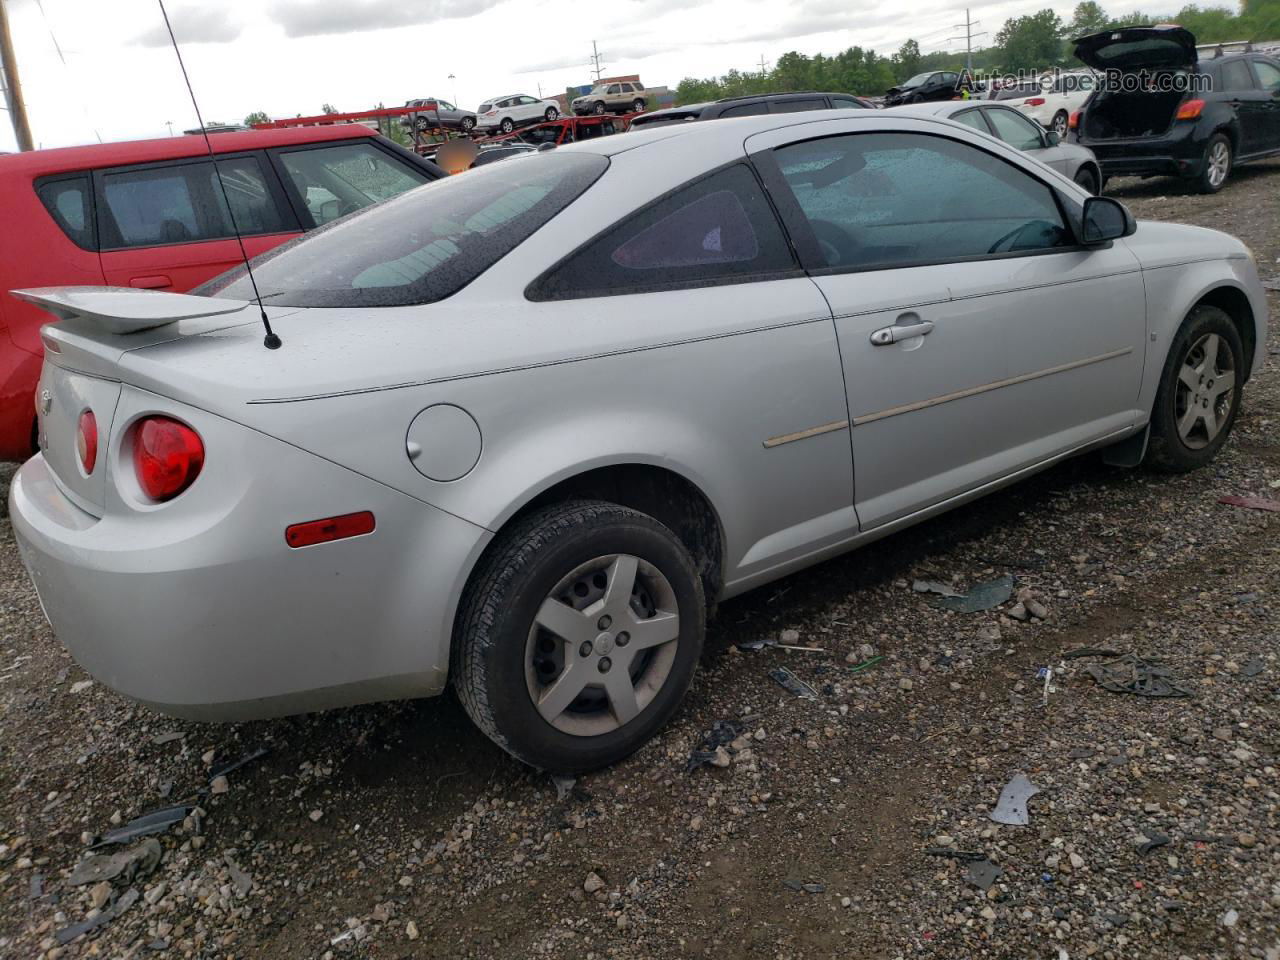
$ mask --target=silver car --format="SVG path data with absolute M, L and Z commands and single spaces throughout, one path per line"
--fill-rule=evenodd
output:
M 879 111 L 820 111 L 687 124 L 581 143 L 434 182 L 316 231 L 256 261 L 262 315 L 243 269 L 191 296 L 93 287 L 18 291 L 62 320 L 44 329 L 47 355 L 38 393 L 40 450 L 13 478 L 9 509 L 21 552 L 55 632 L 89 672 L 125 695 L 172 714 L 215 719 L 252 717 L 439 693 L 451 682 L 474 722 L 514 756 L 542 768 L 585 771 L 631 753 L 671 717 L 691 683 L 712 604 L 888 534 L 1087 450 L 1106 447 L 1111 461 L 1185 471 L 1209 463 L 1227 439 L 1247 380 L 1265 356 L 1267 309 L 1253 260 L 1241 242 L 1209 229 L 1144 221 L 997 140 L 946 120 Z M 264 349 L 263 315 L 284 344 Z
M 435 98 L 421 98 L 405 102 L 405 106 L 411 108 L 425 108 L 401 119 L 400 124 L 405 127 L 412 127 L 421 133 L 436 128 L 455 129 L 469 135 L 476 127 L 476 112 L 459 108 L 448 102 Z
M 994 137 L 1032 156 L 1073 180 L 1091 194 L 1100 194 L 1103 184 L 1100 167 L 1092 151 L 1085 147 L 1063 141 L 1054 130 L 1046 130 L 1019 110 L 1010 106 L 986 101 L 962 100 L 923 104 L 892 108 L 896 111 L 912 115 L 927 115 L 947 118 Z

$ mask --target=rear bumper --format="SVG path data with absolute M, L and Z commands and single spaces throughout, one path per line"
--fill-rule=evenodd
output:
M 1105 174 L 1114 176 L 1137 175 L 1165 175 L 1194 177 L 1200 174 L 1203 162 L 1204 145 L 1194 137 L 1195 125 L 1175 126 L 1169 134 L 1159 137 L 1118 141 L 1077 138 L 1076 142 L 1092 150 Z
M 42 455 L 29 459 L 12 480 L 9 504 L 16 539 L 49 621 L 60 640 L 88 672 L 115 690 L 162 712 L 195 719 L 236 720 L 296 713 L 370 701 L 437 694 L 446 682 L 450 629 L 462 578 L 490 536 L 484 530 L 296 448 L 222 420 L 195 414 L 189 418 L 205 440 L 210 472 L 173 502 L 138 511 L 110 495 L 103 518 L 84 512 L 63 495 Z M 299 549 L 284 544 L 286 525 L 359 510 L 373 510 L 378 525 L 372 534 Z M 252 464 L 251 476 L 230 476 L 214 464 L 234 452 L 240 465 Z
M 34 393 L 39 379 L 42 363 L 41 357 L 15 346 L 8 337 L 7 331 L 0 330 L 0 461 L 23 461 L 34 453 L 33 430 L 35 422 Z

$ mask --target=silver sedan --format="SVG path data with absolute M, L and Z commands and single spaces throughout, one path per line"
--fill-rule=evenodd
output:
M 333 223 L 256 261 L 262 311 L 243 269 L 190 296 L 93 287 L 17 291 L 62 321 L 45 328 L 46 360 L 38 393 L 40 450 L 11 483 L 10 509 L 19 546 L 55 632 L 88 671 L 123 694 L 170 713 L 219 720 L 441 693 L 451 682 L 474 722 L 514 756 L 543 768 L 584 771 L 631 753 L 671 717 L 692 681 L 710 605 L 895 531 L 1087 450 L 1105 448 L 1112 462 L 1187 471 L 1210 462 L 1228 438 L 1246 381 L 1265 355 L 1267 308 L 1251 254 L 1238 240 L 1205 228 L 1145 222 L 1002 142 L 941 118 L 877 111 L 834 111 L 751 117 L 603 138 L 435 182 Z M 265 350 L 263 318 L 283 342 Z
M 966 101 L 947 101 L 894 108 L 895 112 L 917 115 L 927 115 L 947 118 L 994 137 L 1024 152 L 1068 177 L 1092 194 L 1100 194 L 1103 184 L 1101 170 L 1093 152 L 1085 147 L 1063 141 L 1057 132 L 1045 129 L 1015 108 L 997 103 L 970 100 Z

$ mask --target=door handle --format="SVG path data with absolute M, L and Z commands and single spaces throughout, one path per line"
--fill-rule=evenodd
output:
M 934 323 L 929 321 L 917 321 L 912 323 L 889 326 L 874 331 L 870 336 L 870 342 L 875 346 L 882 346 L 889 345 L 909 339 L 927 336 L 934 328 Z
M 172 280 L 167 275 L 153 275 L 130 278 L 129 284 L 131 287 L 144 289 L 159 289 L 172 287 Z

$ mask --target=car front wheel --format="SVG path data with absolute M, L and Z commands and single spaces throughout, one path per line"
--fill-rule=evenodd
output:
M 1198 186 L 1200 193 L 1214 193 L 1221 189 L 1230 174 L 1233 163 L 1233 153 L 1230 139 L 1223 134 L 1219 133 L 1212 136 L 1206 145 Z
M 514 123 L 510 117 L 503 119 L 500 124 L 500 128 L 503 133 L 509 133 L 513 131 L 514 127 Z
M 476 123 L 475 119 L 472 117 L 464 117 L 461 121 L 460 125 L 462 132 L 469 134 L 474 130 Z
M 632 102 L 632 112 L 639 113 L 644 112 L 646 105 L 645 100 L 638 98 Z
M 1074 176 L 1074 182 L 1082 187 L 1092 195 L 1097 195 L 1101 192 L 1097 176 L 1092 169 L 1086 166 L 1079 169 Z
M 552 122 L 559 118 L 559 112 L 555 107 L 550 107 L 545 111 L 544 118 L 546 122 Z
M 700 578 L 688 551 L 668 528 L 645 514 L 604 501 L 576 501 L 549 506 L 517 522 L 491 546 L 463 597 L 453 641 L 453 683 L 465 710 L 481 730 L 515 757 L 534 766 L 560 772 L 580 772 L 611 764 L 635 751 L 669 720 L 689 687 L 700 654 L 705 628 L 705 603 Z
M 592 111 L 595 115 L 603 115 L 606 111 L 606 104 L 602 101 L 596 101 L 593 106 Z
M 1163 370 L 1152 416 L 1148 458 L 1153 466 L 1168 472 L 1186 472 L 1209 463 L 1216 455 L 1230 434 L 1238 411 L 1244 368 L 1244 352 L 1239 332 L 1229 316 L 1220 308 L 1201 304 L 1190 313 L 1175 337 Z

